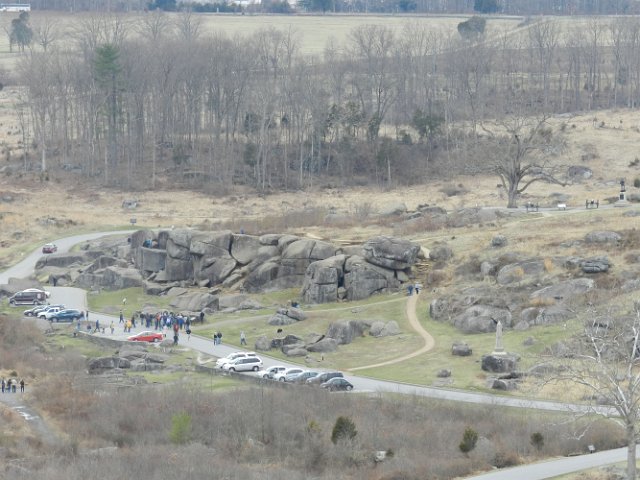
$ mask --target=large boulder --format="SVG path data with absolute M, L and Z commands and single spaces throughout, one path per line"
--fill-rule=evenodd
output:
M 283 267 L 289 267 L 293 270 L 292 274 L 301 276 L 300 280 L 303 281 L 302 277 L 310 264 L 316 261 L 325 259 L 334 256 L 336 252 L 336 247 L 326 242 L 310 239 L 299 239 L 289 244 L 282 253 L 281 263 Z
M 236 260 L 227 254 L 225 257 L 206 257 L 202 256 L 193 258 L 193 270 L 194 280 L 199 283 L 205 280 L 207 280 L 210 285 L 216 285 L 223 282 L 234 270 L 237 265 Z
M 588 233 L 585 237 L 585 242 L 593 244 L 618 244 L 622 239 L 621 235 L 616 232 L 612 231 L 595 231 Z
M 584 273 L 603 273 L 608 271 L 611 265 L 609 260 L 605 255 L 600 257 L 595 257 L 583 260 L 580 265 L 580 267 Z
M 360 300 L 368 298 L 374 294 L 398 289 L 400 284 L 395 275 L 395 271 L 371 264 L 367 262 L 361 257 L 355 256 L 350 256 L 345 263 L 345 267 L 344 286 L 349 300 Z
M 234 234 L 232 238 L 231 250 L 230 252 L 232 257 L 239 263 L 245 265 L 254 260 L 258 253 L 258 251 L 261 245 L 260 242 L 259 237 L 241 234 Z
M 433 246 L 429 252 L 429 258 L 434 261 L 446 261 L 453 257 L 453 252 L 451 248 L 447 245 L 442 243 Z
M 361 335 L 371 326 L 367 322 L 358 320 L 350 320 L 348 321 L 340 321 L 331 323 L 327 331 L 325 337 L 333 338 L 339 344 L 348 344 L 352 342 L 354 338 L 363 336 Z
M 76 252 L 74 253 L 55 253 L 42 256 L 36 263 L 35 269 L 41 269 L 46 266 L 67 267 L 73 265 L 80 265 L 88 261 L 87 255 L 83 252 Z
M 487 305 L 473 305 L 461 313 L 454 317 L 453 322 L 454 326 L 466 333 L 483 333 L 494 332 L 499 320 L 505 328 L 512 326 L 512 318 L 511 314 L 508 310 Z
M 170 231 L 168 236 L 166 248 L 168 256 L 174 259 L 186 261 L 190 260 L 190 248 L 193 232 L 189 230 L 181 229 Z
M 530 296 L 531 300 L 536 300 L 540 302 L 549 304 L 559 301 L 566 301 L 577 296 L 582 295 L 595 287 L 595 283 L 593 279 L 583 278 L 576 278 L 545 287 L 534 292 Z
M 306 345 L 306 350 L 309 352 L 319 353 L 332 352 L 338 349 L 338 341 L 332 338 L 326 337 L 315 343 Z
M 541 275 L 545 272 L 545 262 L 541 259 L 532 259 L 511 264 L 506 265 L 499 269 L 496 277 L 497 281 L 500 285 L 504 285 L 525 280 L 525 277 L 535 277 Z
M 222 231 L 220 232 L 199 232 L 192 234 L 190 246 L 190 253 L 194 255 L 210 257 L 229 257 L 232 238 L 232 231 Z
M 196 312 L 202 311 L 206 309 L 218 310 L 218 298 L 215 296 L 208 293 L 200 292 L 196 292 L 194 293 L 187 293 L 177 296 L 171 300 L 170 305 L 174 310 L 178 310 Z
M 495 373 L 500 373 L 515 372 L 517 365 L 517 358 L 513 355 L 508 354 L 498 355 L 491 354 L 482 356 L 482 360 L 481 367 L 483 371 Z
M 254 349 L 257 351 L 269 351 L 271 348 L 271 343 L 269 339 L 268 339 L 266 335 L 261 335 L 255 340 Z
M 172 257 L 167 257 L 163 277 L 163 281 L 167 281 L 169 282 L 174 281 L 191 280 L 193 277 L 193 264 L 190 259 L 184 260 Z
M 165 269 L 166 263 L 166 250 L 155 249 L 151 248 L 139 247 L 138 254 L 140 257 L 140 261 L 139 268 L 144 271 L 149 272 L 157 272 Z
M 102 286 L 112 289 L 123 289 L 142 286 L 144 281 L 139 271 L 133 268 L 122 268 L 113 266 L 105 269 L 102 274 Z
M 467 344 L 463 342 L 456 342 L 452 345 L 452 349 L 451 352 L 453 356 L 468 356 L 472 355 L 472 348 Z
M 302 290 L 302 295 L 305 302 L 313 304 L 318 303 L 322 303 L 335 302 L 338 297 L 338 288 L 342 284 L 344 275 L 344 264 L 346 260 L 346 255 L 338 255 L 329 258 L 311 263 L 307 269 Z
M 413 266 L 420 251 L 420 246 L 407 240 L 393 237 L 383 236 L 379 236 L 366 241 L 362 248 L 364 257 L 368 263 L 382 267 L 395 270 L 402 270 Z

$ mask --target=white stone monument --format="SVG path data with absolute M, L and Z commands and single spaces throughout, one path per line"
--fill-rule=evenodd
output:
M 506 355 L 507 352 L 505 351 L 502 340 L 503 332 L 503 327 L 501 321 L 499 320 L 496 326 L 496 339 L 494 351 L 493 350 L 492 355 Z

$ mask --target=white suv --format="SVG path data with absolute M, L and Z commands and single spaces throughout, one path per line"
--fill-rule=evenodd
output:
M 254 352 L 235 352 L 217 360 L 215 365 L 217 368 L 221 368 L 227 363 L 238 358 L 251 357 L 255 357 L 258 355 Z
M 259 357 L 255 356 L 248 356 L 246 357 L 239 357 L 224 364 L 222 368 L 224 370 L 232 372 L 252 371 L 256 372 L 261 369 L 262 365 L 262 361 Z
M 62 310 L 63 310 L 63 307 L 51 307 L 46 310 L 42 312 L 38 313 L 38 318 L 43 318 L 48 320 L 53 316 Z
M 289 374 L 302 373 L 304 370 L 301 368 L 295 367 L 291 367 L 293 368 L 288 368 L 283 371 L 279 372 L 275 375 L 274 375 L 273 379 L 277 381 L 284 382 L 286 381 L 286 376 Z
M 275 375 L 287 369 L 287 367 L 280 365 L 275 365 L 277 366 L 272 366 L 262 370 L 258 372 L 257 373 L 258 376 L 264 379 L 273 379 Z

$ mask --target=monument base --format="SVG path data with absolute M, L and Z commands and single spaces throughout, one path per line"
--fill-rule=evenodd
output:
M 619 200 L 614 203 L 614 207 L 627 207 L 631 205 L 631 204 L 628 200 L 624 199 L 626 200 Z

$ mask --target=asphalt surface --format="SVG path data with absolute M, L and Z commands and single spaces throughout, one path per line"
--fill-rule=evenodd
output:
M 423 396 L 436 399 L 487 405 L 493 408 L 508 407 L 570 412 L 592 412 L 591 407 L 530 399 L 507 397 L 428 387 L 379 380 L 347 374 L 345 376 L 359 392 L 390 392 Z M 500 470 L 467 478 L 475 480 L 542 480 L 568 473 L 624 461 L 626 457 L 626 448 L 592 454 L 547 461 L 514 468 Z M 180 336 L 180 345 L 216 357 L 221 357 L 238 350 L 235 346 L 213 344 L 213 340 L 193 334 L 188 339 L 183 330 Z M 50 303 L 63 303 L 69 308 L 76 308 L 86 311 L 86 291 L 70 287 L 51 287 Z M 9 277 L 28 277 L 32 272 L 35 264 L 42 254 L 39 248 L 15 266 L 0 274 L 0 283 L 7 283 Z M 90 311 L 89 321 L 93 323 L 96 319 L 106 328 L 113 320 L 117 329 L 112 335 L 107 327 L 104 334 L 100 333 L 93 334 L 123 340 L 131 334 L 146 330 L 139 326 L 130 333 L 125 333 L 117 317 Z M 58 251 L 66 251 L 75 244 L 113 234 L 126 234 L 132 231 L 106 232 L 70 237 L 54 241 L 58 246 Z M 261 355 L 265 368 L 273 365 L 300 366 Z M 611 414 L 611 409 L 603 408 L 600 413 Z

